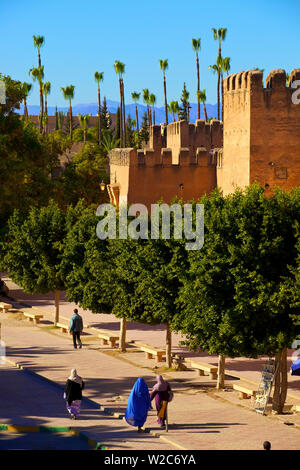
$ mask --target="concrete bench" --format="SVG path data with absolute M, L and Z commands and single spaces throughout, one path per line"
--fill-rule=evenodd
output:
M 40 319 L 43 318 L 43 315 L 39 314 L 36 314 L 27 312 L 23 312 L 23 314 L 28 320 L 37 324 L 41 323 L 40 322 Z
M 248 387 L 244 385 L 233 384 L 233 389 L 239 392 L 239 397 L 243 399 L 247 399 L 253 397 L 254 399 L 257 391 L 258 390 L 251 389 Z
M 56 325 L 55 326 L 60 328 L 61 330 L 61 332 L 66 333 L 68 333 L 69 329 L 69 326 L 65 324 L 58 322 L 54 324 Z
M 0 311 L 5 311 L 3 312 L 8 313 L 8 310 L 13 308 L 14 307 L 10 304 L 4 303 L 0 303 Z
M 216 380 L 217 378 L 217 374 L 218 368 L 209 364 L 205 363 L 202 363 L 194 360 L 190 360 L 192 361 L 189 361 L 190 365 L 191 368 L 196 369 L 198 377 L 199 376 L 204 376 L 206 371 L 209 375 L 211 380 Z
M 146 358 L 148 359 L 152 359 L 154 355 L 155 357 L 155 362 L 161 362 L 163 361 L 162 356 L 165 355 L 165 350 L 161 349 L 145 344 L 139 344 L 138 347 L 143 351 L 146 353 Z
M 101 344 L 105 345 L 109 344 L 113 349 L 116 345 L 116 342 L 119 342 L 119 336 L 112 332 L 98 330 L 98 334 L 97 335 L 99 339 L 100 337 L 101 343 Z

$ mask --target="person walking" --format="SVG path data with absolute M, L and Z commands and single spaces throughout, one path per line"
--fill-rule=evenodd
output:
M 171 395 L 172 393 L 171 388 L 168 382 L 163 380 L 162 375 L 157 375 L 156 378 L 157 382 L 154 386 L 150 394 L 150 398 L 151 402 L 155 397 L 155 401 L 157 412 L 158 420 L 157 420 L 161 427 L 165 427 L 166 411 L 167 404 L 171 399 Z
M 82 397 L 82 391 L 85 385 L 81 377 L 77 375 L 76 369 L 72 369 L 70 376 L 67 380 L 65 387 L 64 394 L 64 398 L 66 401 L 66 407 L 70 415 L 70 419 L 77 419 L 80 412 Z
M 82 318 L 78 313 L 78 309 L 74 309 L 74 315 L 70 318 L 69 332 L 72 333 L 73 337 L 73 344 L 75 349 L 77 349 L 77 341 L 80 349 L 81 347 L 82 349 L 82 343 L 80 337 L 81 334 L 83 329 L 83 323 Z
M 147 419 L 148 412 L 151 408 L 151 404 L 149 392 L 147 385 L 143 379 L 144 378 L 138 378 L 135 383 L 129 396 L 128 401 L 127 408 L 125 414 L 125 421 L 132 426 L 138 426 L 138 432 L 142 432 L 142 427 Z

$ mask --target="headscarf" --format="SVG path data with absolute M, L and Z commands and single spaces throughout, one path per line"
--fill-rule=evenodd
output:
M 71 376 L 70 374 L 69 380 L 73 381 L 81 385 L 82 385 L 82 379 L 81 377 L 77 375 L 77 373 L 76 369 L 72 369 L 71 372 Z
M 154 386 L 152 390 L 155 391 L 162 392 L 167 390 L 169 385 L 167 381 L 164 381 L 161 375 L 157 375 L 156 378 L 157 382 Z
M 151 403 L 148 388 L 143 378 L 138 378 L 133 387 L 129 397 L 126 411 L 125 416 L 127 423 L 133 426 L 143 426 L 147 418 L 147 414 L 151 407 Z

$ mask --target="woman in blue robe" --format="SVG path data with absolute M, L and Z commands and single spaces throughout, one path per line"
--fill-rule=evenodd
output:
M 133 387 L 129 397 L 126 411 L 125 416 L 126 422 L 132 426 L 138 426 L 138 432 L 141 432 L 141 428 L 147 420 L 147 416 L 148 412 L 151 408 L 150 394 L 149 393 L 148 388 L 143 378 L 138 378 Z

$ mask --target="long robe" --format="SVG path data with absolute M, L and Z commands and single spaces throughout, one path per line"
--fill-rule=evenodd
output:
M 125 416 L 126 422 L 132 426 L 143 426 L 147 419 L 148 412 L 151 408 L 151 403 L 148 388 L 145 382 L 142 378 L 138 378 L 133 387 L 129 397 L 126 411 Z

